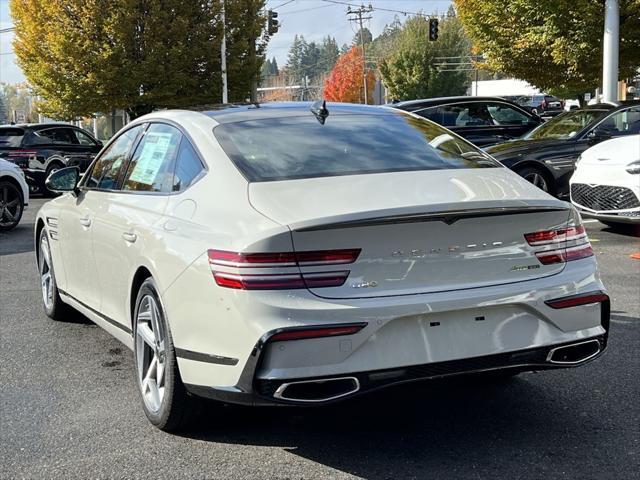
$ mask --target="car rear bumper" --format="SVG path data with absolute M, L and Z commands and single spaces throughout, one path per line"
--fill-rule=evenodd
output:
M 234 334 L 227 330 L 213 329 L 208 343 L 220 342 L 201 356 L 191 351 L 207 351 L 193 343 L 188 345 L 178 328 L 174 336 L 176 345 L 189 350 L 189 355 L 177 354 L 182 379 L 191 393 L 232 403 L 257 404 L 292 404 L 327 403 L 398 383 L 499 369 L 536 370 L 570 367 L 583 364 L 601 355 L 605 348 L 609 325 L 609 302 L 597 303 L 555 310 L 546 304 L 548 300 L 604 289 L 595 272 L 595 259 L 589 258 L 569 263 L 562 274 L 541 279 L 502 286 L 442 294 L 414 295 L 396 298 L 343 301 L 326 301 L 301 292 L 299 297 L 268 299 L 272 302 L 259 310 L 241 311 L 226 324 L 228 328 L 268 326 L 247 347 L 224 350 L 231 344 L 246 338 L 247 332 Z M 294 400 L 282 394 L 283 384 L 316 383 L 345 378 L 354 380 L 344 381 L 347 394 L 311 402 Z M 367 326 L 353 335 L 275 342 L 270 340 L 274 334 L 285 329 L 364 322 Z M 561 346 L 578 344 L 597 339 L 598 351 L 574 363 L 559 364 L 549 359 L 549 353 Z M 202 326 L 221 322 L 204 309 Z M 207 332 L 198 330 L 198 341 L 207 342 Z M 183 295 L 182 301 L 193 312 L 194 303 Z
M 607 347 L 608 332 L 601 335 L 577 342 L 571 342 L 504 353 L 470 358 L 380 370 L 357 372 L 341 375 L 287 379 L 260 379 L 254 377 L 255 370 L 253 365 L 248 367 L 246 375 L 247 384 L 233 387 L 211 387 L 187 384 L 186 388 L 191 394 L 224 402 L 257 406 L 278 405 L 324 405 L 399 384 L 458 376 L 508 370 L 514 372 L 546 370 L 581 366 L 601 356 Z M 553 358 L 557 352 L 572 349 L 583 348 L 590 347 L 572 361 L 568 362 L 559 362 Z M 344 382 L 342 387 L 335 387 L 324 393 L 319 387 L 338 381 Z M 297 392 L 287 396 L 287 391 L 294 387 L 298 387 Z M 255 366 L 259 365 L 260 358 L 258 354 Z M 247 381 L 253 377 L 252 383 Z

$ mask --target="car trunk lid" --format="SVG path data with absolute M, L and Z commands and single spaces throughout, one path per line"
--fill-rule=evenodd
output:
M 335 266 L 336 271 L 349 270 L 349 277 L 342 286 L 309 288 L 315 295 L 330 298 L 350 298 L 401 295 L 454 290 L 516 282 L 559 273 L 565 264 L 542 265 L 535 256 L 535 249 L 526 242 L 524 233 L 560 228 L 569 221 L 569 206 L 548 196 L 505 168 L 470 169 L 362 175 L 249 184 L 249 195 L 252 206 L 267 216 L 291 228 L 295 252 L 346 249 L 362 249 L 354 264 Z M 301 266 L 303 274 L 328 270 L 325 266 Z

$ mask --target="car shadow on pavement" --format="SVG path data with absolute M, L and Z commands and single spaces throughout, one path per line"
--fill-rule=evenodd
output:
M 34 251 L 33 234 L 34 225 L 31 223 L 20 223 L 17 227 L 10 231 L 6 232 L 0 232 L 0 256 L 30 252 Z
M 558 401 L 554 393 L 540 389 L 534 374 L 525 374 L 508 381 L 489 380 L 472 377 L 432 381 L 397 387 L 349 401 L 322 408 L 255 408 L 228 406 L 222 407 L 206 402 L 210 412 L 198 417 L 198 426 L 185 436 L 195 439 L 223 443 L 262 446 L 278 446 L 293 454 L 347 473 L 367 478 L 490 478 L 503 478 L 506 463 L 512 463 L 518 470 L 525 464 L 534 463 L 538 472 L 542 462 L 551 457 L 566 455 L 575 456 L 572 432 L 602 429 L 597 419 L 594 426 L 570 406 Z M 580 455 L 594 454 L 584 449 Z

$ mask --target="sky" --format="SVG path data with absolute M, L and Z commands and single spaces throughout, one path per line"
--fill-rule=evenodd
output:
M 277 11 L 281 28 L 271 39 L 267 51 L 268 58 L 276 57 L 279 66 L 286 64 L 287 54 L 295 34 L 303 34 L 307 41 L 321 41 L 323 37 L 329 35 L 336 38 L 338 45 L 351 42 L 357 30 L 355 24 L 349 22 L 346 13 L 348 6 L 323 0 L 267 0 L 267 8 Z M 382 9 L 399 10 L 412 13 L 421 12 L 426 14 L 445 13 L 452 2 L 448 0 L 371 0 L 363 3 L 374 7 L 374 11 L 369 16 L 373 17 L 364 25 L 370 29 L 374 37 L 380 34 L 384 26 L 392 21 L 397 14 L 402 22 L 407 17 L 401 13 L 387 11 Z M 15 55 L 11 54 L 13 33 L 0 33 L 0 82 L 14 83 L 24 81 L 24 77 L 19 67 L 15 63 Z M 11 27 L 12 23 L 8 6 L 9 0 L 0 0 L 0 29 Z M 357 0 L 331 0 L 338 2 L 351 3 L 355 6 L 362 4 Z

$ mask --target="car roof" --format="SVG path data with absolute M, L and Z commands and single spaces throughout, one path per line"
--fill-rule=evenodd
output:
M 392 104 L 390 106 L 410 111 L 415 109 L 452 103 L 464 102 L 493 101 L 505 102 L 516 105 L 513 102 L 502 97 L 490 96 L 452 96 L 450 97 L 440 97 L 425 99 L 420 99 L 404 101 Z
M 79 128 L 74 125 L 58 122 L 52 122 L 50 123 L 30 123 L 12 124 L 8 124 L 0 125 L 0 128 L 18 128 L 35 131 L 36 130 L 40 130 L 48 128 L 58 127 Z
M 271 102 L 267 103 L 203 106 L 194 109 L 222 124 L 258 119 L 291 117 L 313 115 L 311 108 L 314 102 Z M 382 106 L 327 102 L 326 107 L 330 115 L 350 115 L 359 114 L 364 115 L 387 114 L 394 113 L 392 109 Z

